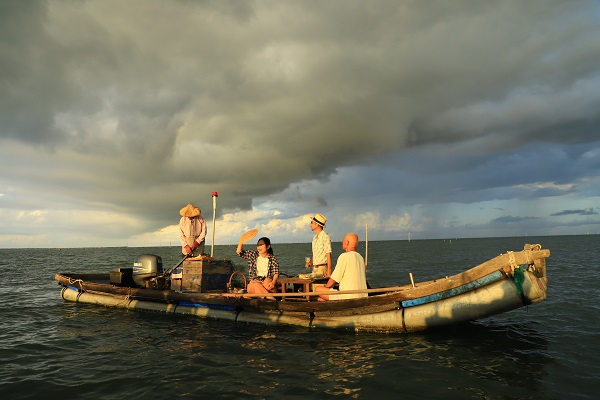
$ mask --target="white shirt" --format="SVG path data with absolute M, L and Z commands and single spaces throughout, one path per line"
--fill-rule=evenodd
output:
M 264 277 L 268 275 L 268 257 L 266 257 L 258 256 L 256 262 L 257 272 L 257 276 L 262 277 Z
M 367 289 L 366 280 L 366 271 L 363 257 L 358 253 L 354 251 L 350 251 L 341 254 L 338 258 L 335 268 L 330 278 L 339 283 L 339 291 L 352 290 L 358 290 Z M 368 293 L 359 293 L 355 294 L 340 294 L 334 299 L 346 299 L 368 297 Z

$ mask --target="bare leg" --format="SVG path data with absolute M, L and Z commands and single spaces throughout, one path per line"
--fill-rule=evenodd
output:
M 329 300 L 329 295 L 330 289 L 324 286 L 318 286 L 314 288 L 314 290 L 315 292 L 324 292 L 322 293 L 323 294 L 319 293 L 319 301 Z
M 262 282 L 256 280 L 252 280 L 248 285 L 248 293 L 251 294 L 266 294 L 271 293 L 263 286 Z M 271 300 L 275 300 L 275 298 L 271 296 L 267 297 L 265 297 Z

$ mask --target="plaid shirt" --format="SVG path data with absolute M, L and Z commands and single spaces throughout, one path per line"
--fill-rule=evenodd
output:
M 238 256 L 247 260 L 248 262 L 248 270 L 250 280 L 257 279 L 257 268 L 256 263 L 259 256 L 258 251 L 252 250 L 242 250 L 238 255 Z M 278 262 L 275 256 L 269 253 L 268 258 L 268 270 L 267 277 L 273 279 L 274 275 L 279 275 L 279 267 Z

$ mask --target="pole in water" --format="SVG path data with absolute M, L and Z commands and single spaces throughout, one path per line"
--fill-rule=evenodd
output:
M 368 270 L 368 224 L 366 224 L 365 239 L 365 270 Z
M 218 196 L 218 192 L 214 191 L 216 192 L 212 192 L 213 204 L 213 223 L 212 236 L 211 253 L 211 257 L 213 257 L 214 251 L 214 243 L 215 231 L 216 211 L 216 199 Z
M 415 285 L 414 280 L 412 272 L 409 272 L 409 274 L 412 286 L 414 289 Z

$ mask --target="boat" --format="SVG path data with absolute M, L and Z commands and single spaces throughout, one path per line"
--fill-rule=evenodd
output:
M 525 244 L 523 251 L 509 251 L 458 274 L 424 282 L 412 282 L 406 285 L 339 292 L 344 293 L 368 293 L 367 297 L 344 300 L 318 301 L 318 294 L 310 289 L 317 281 L 310 279 L 303 281 L 297 277 L 284 283 L 283 291 L 271 294 L 276 300 L 265 299 L 263 294 L 247 294 L 244 273 L 234 270 L 231 261 L 208 258 L 200 260 L 185 260 L 182 273 L 173 270 L 163 273 L 159 256 L 144 255 L 134 261 L 134 267 L 141 268 L 150 264 L 150 271 L 141 271 L 137 274 L 123 268 L 106 273 L 79 274 L 59 273 L 54 276 L 61 289 L 61 296 L 66 301 L 95 304 L 126 309 L 178 314 L 232 321 L 236 323 L 258 323 L 270 325 L 288 325 L 319 329 L 338 329 L 374 332 L 416 332 L 489 317 L 544 301 L 547 293 L 546 259 L 551 252 L 538 244 Z M 305 285 L 294 285 L 301 280 Z

